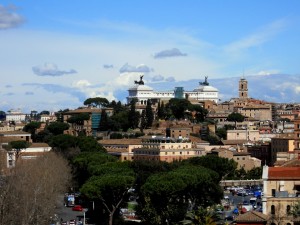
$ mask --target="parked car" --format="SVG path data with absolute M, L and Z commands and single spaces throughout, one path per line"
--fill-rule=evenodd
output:
M 69 223 L 69 225 L 76 225 L 76 221 L 74 220 L 70 220 Z
M 71 209 L 74 211 L 83 211 L 83 207 L 80 205 L 76 205 Z

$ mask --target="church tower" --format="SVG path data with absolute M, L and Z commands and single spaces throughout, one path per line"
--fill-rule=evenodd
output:
M 248 82 L 244 77 L 240 79 L 239 84 L 239 98 L 246 99 L 244 98 L 248 98 Z

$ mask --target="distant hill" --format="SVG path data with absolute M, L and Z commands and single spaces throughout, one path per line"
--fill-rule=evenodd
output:
M 300 102 L 300 75 L 273 74 L 271 75 L 267 75 L 245 76 L 245 78 L 248 82 L 248 91 L 249 97 L 267 101 L 271 102 L 282 103 L 291 103 Z M 219 90 L 219 96 L 221 101 L 225 101 L 231 98 L 238 97 L 238 83 L 241 77 L 230 77 L 232 78 L 212 79 L 208 78 L 209 84 Z M 199 79 L 187 80 L 188 81 L 147 83 L 146 84 L 151 87 L 155 90 L 174 90 L 175 87 L 184 87 L 184 90 L 192 90 L 198 87 L 200 82 L 204 82 L 204 77 L 199 77 Z M 127 90 L 120 90 L 114 95 L 121 101 L 125 100 L 128 93 Z

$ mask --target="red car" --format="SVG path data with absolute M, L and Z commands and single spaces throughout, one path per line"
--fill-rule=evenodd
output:
M 83 207 L 80 205 L 76 205 L 71 209 L 74 211 L 83 211 Z

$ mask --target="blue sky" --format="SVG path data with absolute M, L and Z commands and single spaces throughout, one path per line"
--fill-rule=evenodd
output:
M 300 1 L 294 0 L 244 0 L 184 0 L 120 0 L 58 1 L 54 0 L 32 1 L 4 1 L 0 2 L 0 65 L 1 71 L 0 94 L 0 110 L 19 109 L 25 112 L 32 110 L 55 110 L 80 107 L 86 98 L 98 96 L 105 97 L 110 100 L 115 99 L 124 102 L 126 90 L 133 85 L 133 81 L 139 79 L 139 75 L 143 73 L 146 84 L 154 88 L 163 83 L 165 88 L 169 90 L 174 88 L 174 82 L 193 80 L 203 80 L 207 75 L 213 86 L 213 79 L 257 75 L 265 76 L 272 74 L 299 75 L 299 64 L 300 8 Z

